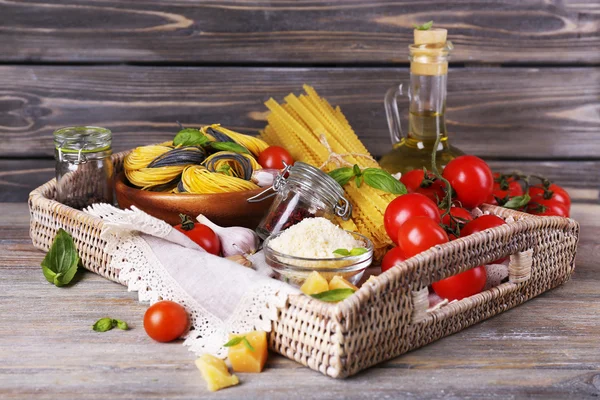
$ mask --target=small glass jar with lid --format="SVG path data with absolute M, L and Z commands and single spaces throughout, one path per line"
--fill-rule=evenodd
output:
M 322 217 L 332 220 L 337 216 L 345 220 L 349 218 L 352 212 L 352 206 L 344 196 L 344 192 L 341 186 L 332 178 L 322 171 L 308 164 L 301 162 L 297 162 L 292 166 L 287 166 L 275 180 L 272 187 L 276 196 L 267 214 L 257 228 L 257 234 L 264 239 L 271 235 L 286 229 L 306 218 L 317 217 Z M 260 201 L 259 195 L 249 201 Z
M 80 126 L 78 127 L 67 127 L 56 130 L 54 134 L 56 169 L 56 201 L 80 210 L 90 204 L 103 202 L 113 204 L 113 186 L 114 166 L 111 158 L 112 152 L 112 136 L 111 131 L 105 128 L 90 126 Z

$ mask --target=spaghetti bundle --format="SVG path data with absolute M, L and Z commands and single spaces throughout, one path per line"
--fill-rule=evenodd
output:
M 262 168 L 251 153 L 258 153 L 268 146 L 264 141 L 223 128 L 217 124 L 199 129 L 185 129 L 179 132 L 184 134 L 185 138 L 174 142 L 138 147 L 125 157 L 124 164 L 125 174 L 130 183 L 144 190 L 183 193 L 218 193 L 257 189 L 259 187 L 251 181 L 254 171 Z M 215 151 L 215 147 L 233 147 L 233 151 Z M 215 146 L 219 141 L 222 146 Z M 222 142 L 233 142 L 228 144 Z
M 286 104 L 279 104 L 271 98 L 265 103 L 271 112 L 267 118 L 268 124 L 261 134 L 261 138 L 271 145 L 281 146 L 287 149 L 295 160 L 306 162 L 322 169 L 327 172 L 342 166 L 350 166 L 356 164 L 362 168 L 380 168 L 353 131 L 339 107 L 334 108 L 311 87 L 304 84 L 305 94 L 298 96 L 291 94 L 285 97 Z M 374 243 L 376 259 L 380 259 L 392 243 L 384 230 L 383 217 L 387 206 L 396 196 L 365 185 L 358 188 L 353 181 L 344 186 L 347 198 L 354 204 L 352 219 L 348 221 L 338 220 L 344 229 L 357 230 L 369 237 Z

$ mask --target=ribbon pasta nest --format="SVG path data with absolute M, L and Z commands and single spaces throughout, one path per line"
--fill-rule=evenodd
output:
M 198 129 L 184 128 L 177 134 L 172 142 L 167 142 L 156 145 L 136 147 L 124 160 L 125 175 L 131 184 L 144 190 L 179 193 L 190 193 L 203 194 L 252 190 L 260 187 L 252 181 L 253 172 L 262 168 L 256 159 L 260 153 L 268 147 L 267 143 L 258 138 L 238 133 L 222 127 L 218 123 Z

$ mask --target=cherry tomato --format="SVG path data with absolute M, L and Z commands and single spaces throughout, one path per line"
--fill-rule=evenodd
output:
M 219 238 L 211 228 L 203 224 L 195 223 L 187 216 L 181 215 L 182 223 L 173 227 L 183 233 L 209 253 L 215 255 L 220 255 L 221 250 L 221 246 Z
M 411 257 L 439 244 L 447 243 L 449 239 L 445 231 L 439 225 L 437 221 L 425 216 L 418 216 L 408 219 L 398 230 L 398 244 L 401 249 L 403 254 L 407 257 Z
M 282 169 L 285 167 L 284 163 L 291 166 L 294 162 L 293 158 L 287 150 L 281 147 L 277 146 L 271 146 L 264 150 L 260 153 L 257 161 L 263 168 L 278 169 Z
M 439 211 L 436 204 L 424 195 L 417 193 L 410 193 L 398 197 L 389 203 L 384 214 L 384 226 L 388 235 L 393 242 L 398 244 L 397 237 L 400 226 L 411 217 L 420 216 L 424 216 L 434 220 L 436 222 L 441 222 Z
M 483 231 L 487 229 L 495 227 L 500 226 L 507 223 L 503 219 L 497 216 L 493 215 L 483 215 L 469 222 L 462 228 L 460 232 L 462 237 L 470 235 L 474 233 Z M 505 261 L 507 257 L 491 262 L 491 264 L 499 264 Z
M 153 339 L 160 342 L 169 342 L 181 337 L 188 327 L 189 321 L 187 311 L 180 305 L 172 301 L 159 301 L 148 308 L 144 316 L 144 328 L 147 334 Z
M 467 210 L 463 208 L 459 207 L 450 207 L 450 214 L 446 215 L 442 218 L 442 223 L 447 226 L 449 226 L 453 231 L 456 227 L 456 223 L 452 221 L 450 215 L 458 220 L 459 227 L 462 226 L 468 222 L 473 220 L 471 213 Z M 440 213 L 443 214 L 445 210 L 440 210 Z
M 513 197 L 520 196 L 524 194 L 522 186 L 511 176 L 505 176 L 503 180 L 500 173 L 494 173 L 494 184 L 492 193 L 485 202 L 489 204 L 498 205 L 496 198 L 501 199 L 505 199 Z
M 486 271 L 484 266 L 478 266 L 462 273 L 453 276 L 433 283 L 432 286 L 436 294 L 442 298 L 446 298 L 450 301 L 455 300 L 460 300 L 478 293 L 482 291 L 485 286 L 487 278 Z
M 403 253 L 401 247 L 394 247 L 386 253 L 382 260 L 381 265 L 382 272 L 384 272 L 396 265 L 406 260 L 407 258 Z
M 452 160 L 445 166 L 442 176 L 448 180 L 456 195 L 456 199 L 460 202 L 463 207 L 470 209 L 477 207 L 484 203 L 492 193 L 494 179 L 491 171 L 486 162 L 476 156 L 468 155 L 463 155 Z
M 569 208 L 571 204 L 571 199 L 567 192 L 561 187 L 555 184 L 551 184 L 548 188 L 548 190 L 544 190 L 543 185 L 536 185 L 529 188 L 529 194 L 532 199 L 539 196 L 546 200 L 552 200 L 557 203 L 562 204 Z
M 445 197 L 444 185 L 442 181 L 438 179 L 432 174 L 428 172 L 427 179 L 424 183 L 425 174 L 422 169 L 415 169 L 402 174 L 400 180 L 406 187 L 409 193 L 419 193 L 426 196 L 435 202 L 441 201 Z
M 541 216 L 555 216 L 568 217 L 570 216 L 569 209 L 566 205 L 557 202 L 553 199 L 546 200 L 541 196 L 534 196 L 531 200 L 527 206 L 526 211 L 531 214 Z

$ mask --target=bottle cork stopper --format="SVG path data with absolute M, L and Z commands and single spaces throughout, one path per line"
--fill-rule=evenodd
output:
M 414 45 L 431 44 L 445 44 L 447 36 L 447 30 L 442 28 L 432 28 L 428 30 L 422 30 L 414 29 Z

